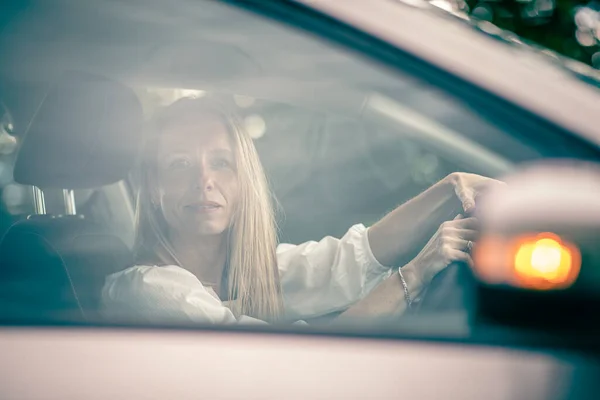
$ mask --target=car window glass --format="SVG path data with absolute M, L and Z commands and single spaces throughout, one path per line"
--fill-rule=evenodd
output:
M 16 18 L 2 36 L 5 52 L 0 76 L 7 94 L 7 108 L 21 116 L 32 115 L 36 102 L 17 102 L 13 93 L 31 93 L 34 99 L 55 77 L 72 70 L 100 74 L 125 83 L 137 92 L 149 120 L 158 109 L 182 97 L 212 96 L 227 104 L 241 118 L 257 149 L 278 203 L 277 219 L 282 242 L 297 244 L 329 236 L 340 237 L 354 224 L 371 225 L 395 207 L 413 197 L 452 172 L 460 171 L 498 177 L 520 163 L 558 154 L 553 144 L 530 141 L 517 120 L 493 120 L 458 98 L 415 76 L 393 71 L 311 35 L 216 2 L 201 1 L 147 2 L 133 1 L 38 4 Z M 101 188 L 76 194 L 81 210 L 109 227 L 131 247 L 134 240 L 133 179 L 128 179 L 111 189 Z M 30 192 L 11 183 L 9 162 L 1 158 L 0 171 L 5 215 L 31 213 Z M 27 125 L 28 117 L 14 122 L 19 128 Z

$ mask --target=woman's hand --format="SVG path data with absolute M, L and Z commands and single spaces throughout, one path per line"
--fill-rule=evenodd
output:
M 477 239 L 477 223 L 475 218 L 464 218 L 459 214 L 454 220 L 442 223 L 436 232 L 417 256 L 402 268 L 402 272 L 409 291 L 409 296 L 413 299 L 417 298 L 435 275 L 441 271 L 452 262 L 459 261 L 471 263 L 471 259 L 468 253 L 468 243 Z M 338 317 L 339 321 L 347 318 L 368 317 L 377 317 L 400 314 L 406 310 L 407 305 L 403 285 L 396 271 L 364 298 L 353 305 Z
M 488 188 L 494 185 L 504 185 L 503 182 L 490 178 L 474 174 L 458 172 L 456 172 L 449 175 L 448 178 L 451 182 L 454 188 L 455 193 L 462 206 L 465 213 L 469 214 L 473 212 L 475 207 L 475 203 L 478 195 Z
M 419 277 L 423 287 L 429 284 L 435 275 L 453 262 L 464 262 L 472 266 L 472 260 L 470 255 L 469 242 L 474 242 L 477 238 L 477 221 L 474 217 L 466 218 L 459 214 L 454 220 L 444 222 L 417 256 L 409 263 Z
M 417 196 L 398 207 L 372 226 L 368 232 L 370 245 L 374 256 L 381 264 L 389 266 L 405 265 L 415 258 L 418 249 L 422 249 L 439 227 L 441 223 L 460 213 L 471 215 L 474 210 L 475 203 L 480 194 L 491 186 L 505 184 L 496 180 L 478 175 L 466 173 L 454 172 L 435 184 Z

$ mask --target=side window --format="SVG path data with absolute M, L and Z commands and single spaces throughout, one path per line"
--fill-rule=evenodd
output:
M 280 205 L 279 221 L 283 240 L 295 243 L 329 235 L 340 236 L 353 223 L 372 224 L 387 212 L 453 171 L 463 171 L 495 176 L 507 172 L 517 163 L 539 157 L 539 151 L 515 139 L 510 130 L 510 121 L 503 121 L 502 126 L 483 118 L 449 93 L 445 93 L 417 77 L 390 71 L 357 55 L 288 27 L 227 7 L 204 4 L 207 10 L 197 30 L 177 30 L 177 39 L 164 48 L 179 73 L 177 87 L 138 87 L 139 95 L 150 114 L 155 107 L 169 103 L 182 96 L 215 96 L 226 100 L 243 120 L 254 140 Z M 213 48 L 211 63 L 195 58 L 189 51 L 189 43 L 195 43 L 197 53 Z M 209 77 L 198 83 L 191 79 L 191 75 Z M 163 60 L 153 67 L 160 70 Z
M 62 14 L 62 18 L 44 18 L 42 24 L 24 22 L 22 32 L 12 32 L 11 64 L 24 66 L 22 80 L 48 80 L 62 72 L 74 69 L 114 77 L 135 88 L 149 117 L 156 107 L 167 104 L 182 96 L 222 96 L 239 115 L 254 139 L 281 207 L 279 217 L 283 241 L 297 242 L 329 235 L 339 236 L 351 224 L 359 222 L 370 224 L 398 204 L 412 197 L 450 172 L 460 170 L 494 176 L 511 169 L 514 164 L 540 156 L 539 144 L 535 149 L 514 138 L 517 127 L 511 120 L 493 121 L 484 118 L 450 93 L 443 92 L 420 77 L 389 70 L 363 57 L 290 27 L 217 2 L 205 1 L 176 1 L 169 4 L 154 1 L 147 4 L 142 15 L 134 6 L 111 2 L 85 2 Z M 97 199 L 95 209 L 106 218 L 132 214 L 123 210 L 122 200 Z M 14 186 L 4 186 L 3 197 L 27 203 L 28 191 Z M 39 5 L 38 16 L 55 15 L 59 12 L 51 6 Z M 51 67 L 42 67 L 44 58 L 54 60 Z M 46 43 L 35 38 L 52 34 Z

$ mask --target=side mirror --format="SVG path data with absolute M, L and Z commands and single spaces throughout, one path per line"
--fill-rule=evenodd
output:
M 530 165 L 517 171 L 504 179 L 506 186 L 493 189 L 481 197 L 476 214 L 481 223 L 481 237 L 473 251 L 474 272 L 478 282 L 476 293 L 478 306 L 477 319 L 491 323 L 560 332 L 590 332 L 598 329 L 597 319 L 600 308 L 600 247 L 597 242 L 600 237 L 600 166 L 592 163 L 557 161 Z

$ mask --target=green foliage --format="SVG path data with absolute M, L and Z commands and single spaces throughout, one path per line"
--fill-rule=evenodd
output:
M 569 57 L 600 68 L 600 1 L 554 0 L 467 0 L 454 3 L 463 11 L 475 18 L 487 20 L 502 28 L 513 32 L 525 39 Z

